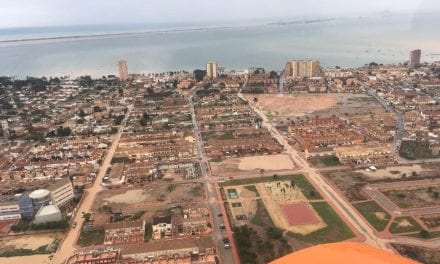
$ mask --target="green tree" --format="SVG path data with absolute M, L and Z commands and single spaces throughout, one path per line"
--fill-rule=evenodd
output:
M 89 222 L 91 217 L 91 213 L 82 212 L 82 218 L 87 222 Z

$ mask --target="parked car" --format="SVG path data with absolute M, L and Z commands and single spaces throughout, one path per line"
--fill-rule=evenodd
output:
M 227 238 L 223 238 L 223 242 L 224 246 L 225 249 L 229 249 L 230 247 L 230 240 Z

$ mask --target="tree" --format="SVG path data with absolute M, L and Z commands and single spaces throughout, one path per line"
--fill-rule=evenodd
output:
M 380 66 L 375 62 L 370 62 L 369 65 L 370 69 L 371 67 L 375 67 Z
M 428 231 L 424 229 L 420 231 L 419 234 L 422 238 L 428 238 L 430 235 Z
M 194 73 L 194 77 L 198 82 L 203 80 L 206 74 L 206 71 L 205 70 L 197 69 L 195 71 L 194 69 L 193 75 Z
M 278 73 L 274 71 L 272 71 L 269 73 L 269 77 L 272 79 L 274 79 L 278 77 Z
M 82 212 L 82 218 L 87 222 L 89 222 L 91 217 L 91 213 Z
M 256 103 L 258 102 L 258 98 L 256 97 L 255 96 L 253 100 L 255 104 Z
M 83 109 L 81 109 L 79 113 L 79 117 L 83 118 L 83 117 L 87 116 L 87 115 Z
M 71 132 L 71 131 L 70 127 L 65 127 L 61 126 L 57 128 L 56 135 L 59 137 L 65 137 L 70 136 Z
M 262 176 L 265 170 L 264 169 L 260 169 L 260 173 Z

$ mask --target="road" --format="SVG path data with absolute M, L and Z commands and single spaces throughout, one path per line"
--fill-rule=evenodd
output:
M 275 139 L 277 139 L 280 144 L 282 144 L 288 155 L 290 155 L 294 162 L 303 168 L 302 171 L 305 176 L 314 184 L 324 196 L 329 203 L 338 210 L 339 214 L 344 217 L 345 220 L 349 222 L 354 229 L 365 238 L 366 243 L 367 243 L 385 250 L 390 250 L 387 246 L 387 240 L 379 238 L 375 235 L 375 231 L 371 227 L 346 200 L 325 181 L 319 171 L 309 165 L 306 159 L 290 146 L 287 141 L 272 125 L 264 114 L 258 107 L 248 100 L 240 93 L 237 95 L 250 103 L 249 104 L 253 109 L 263 120 L 263 124 L 270 132 Z
M 73 222 L 77 223 L 77 228 L 70 228 L 67 230 L 63 240 L 59 246 L 57 251 L 54 256 L 53 262 L 57 264 L 60 263 L 64 263 L 77 249 L 75 246 L 80 234 L 81 228 L 83 224 L 82 212 L 90 212 L 93 206 L 97 194 L 104 189 L 101 184 L 102 180 L 111 164 L 111 161 L 118 145 L 124 129 L 127 120 L 133 107 L 134 106 L 130 105 L 120 128 L 113 141 L 111 146 L 107 152 L 106 156 L 92 186 L 84 191 L 84 196 L 82 201 L 78 206 L 73 216 Z
M 207 189 L 208 202 L 212 216 L 213 224 L 212 222 L 213 230 L 212 238 L 216 241 L 220 256 L 221 262 L 227 264 L 234 263 L 239 264 L 238 254 L 237 253 L 229 223 L 228 223 L 225 209 L 220 195 L 215 177 L 211 175 L 207 165 L 208 161 L 204 151 L 204 147 L 200 131 L 197 124 L 193 101 L 191 96 L 188 101 L 189 101 L 190 110 L 192 118 L 194 134 L 198 151 L 200 167 L 203 181 Z M 225 249 L 223 246 L 223 237 L 228 237 L 231 242 L 231 249 Z M 220 227 L 223 223 L 227 229 L 221 232 Z M 221 212 L 222 216 L 218 217 Z

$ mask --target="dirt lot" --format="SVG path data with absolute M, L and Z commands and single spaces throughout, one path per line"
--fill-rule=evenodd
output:
M 0 258 L 0 263 L 5 264 L 14 264 L 23 263 L 42 264 L 53 264 L 53 263 L 49 257 L 51 255 L 45 254 L 41 255 L 23 256 L 16 257 L 2 258 Z
M 275 172 L 283 171 L 287 171 L 295 169 L 295 165 L 287 155 L 283 154 L 278 154 L 276 155 L 269 155 L 255 156 L 239 158 L 230 158 L 223 160 L 220 162 L 210 162 L 211 169 L 213 174 L 224 177 L 234 177 L 238 174 L 242 174 L 246 176 L 254 176 L 257 174 L 261 174 L 261 169 L 264 170 L 263 174 L 271 175 Z
M 34 250 L 42 246 L 51 244 L 54 240 L 62 238 L 62 233 L 48 233 L 46 234 L 25 235 L 21 236 L 12 236 L 4 237 L 0 238 L 0 253 L 6 251 L 14 249 L 19 249 L 21 248 Z
M 94 210 L 96 211 L 104 205 L 106 204 L 110 206 L 114 212 L 122 210 L 125 213 L 132 213 L 152 207 L 163 207 L 185 203 L 198 203 L 204 201 L 205 199 L 203 184 L 199 183 L 187 183 L 183 184 L 152 185 L 141 188 L 119 189 L 106 190 L 98 194 L 95 204 Z
M 391 200 L 395 203 L 401 208 L 416 208 L 421 207 L 440 206 L 440 200 L 439 196 L 440 190 L 440 186 L 431 186 L 429 187 L 417 188 L 409 189 L 389 190 L 383 191 L 383 194 L 387 196 Z
M 254 97 L 258 98 L 258 105 L 265 111 L 274 117 L 275 120 L 280 120 L 293 117 L 297 117 L 311 114 L 323 116 L 330 116 L 334 114 L 340 116 L 345 115 L 345 113 L 358 114 L 379 111 L 379 112 L 383 111 L 379 104 L 370 97 L 365 95 L 345 94 L 316 94 L 286 95 L 282 97 L 272 94 L 263 94 L 259 95 L 246 95 L 249 100 L 252 101 Z

